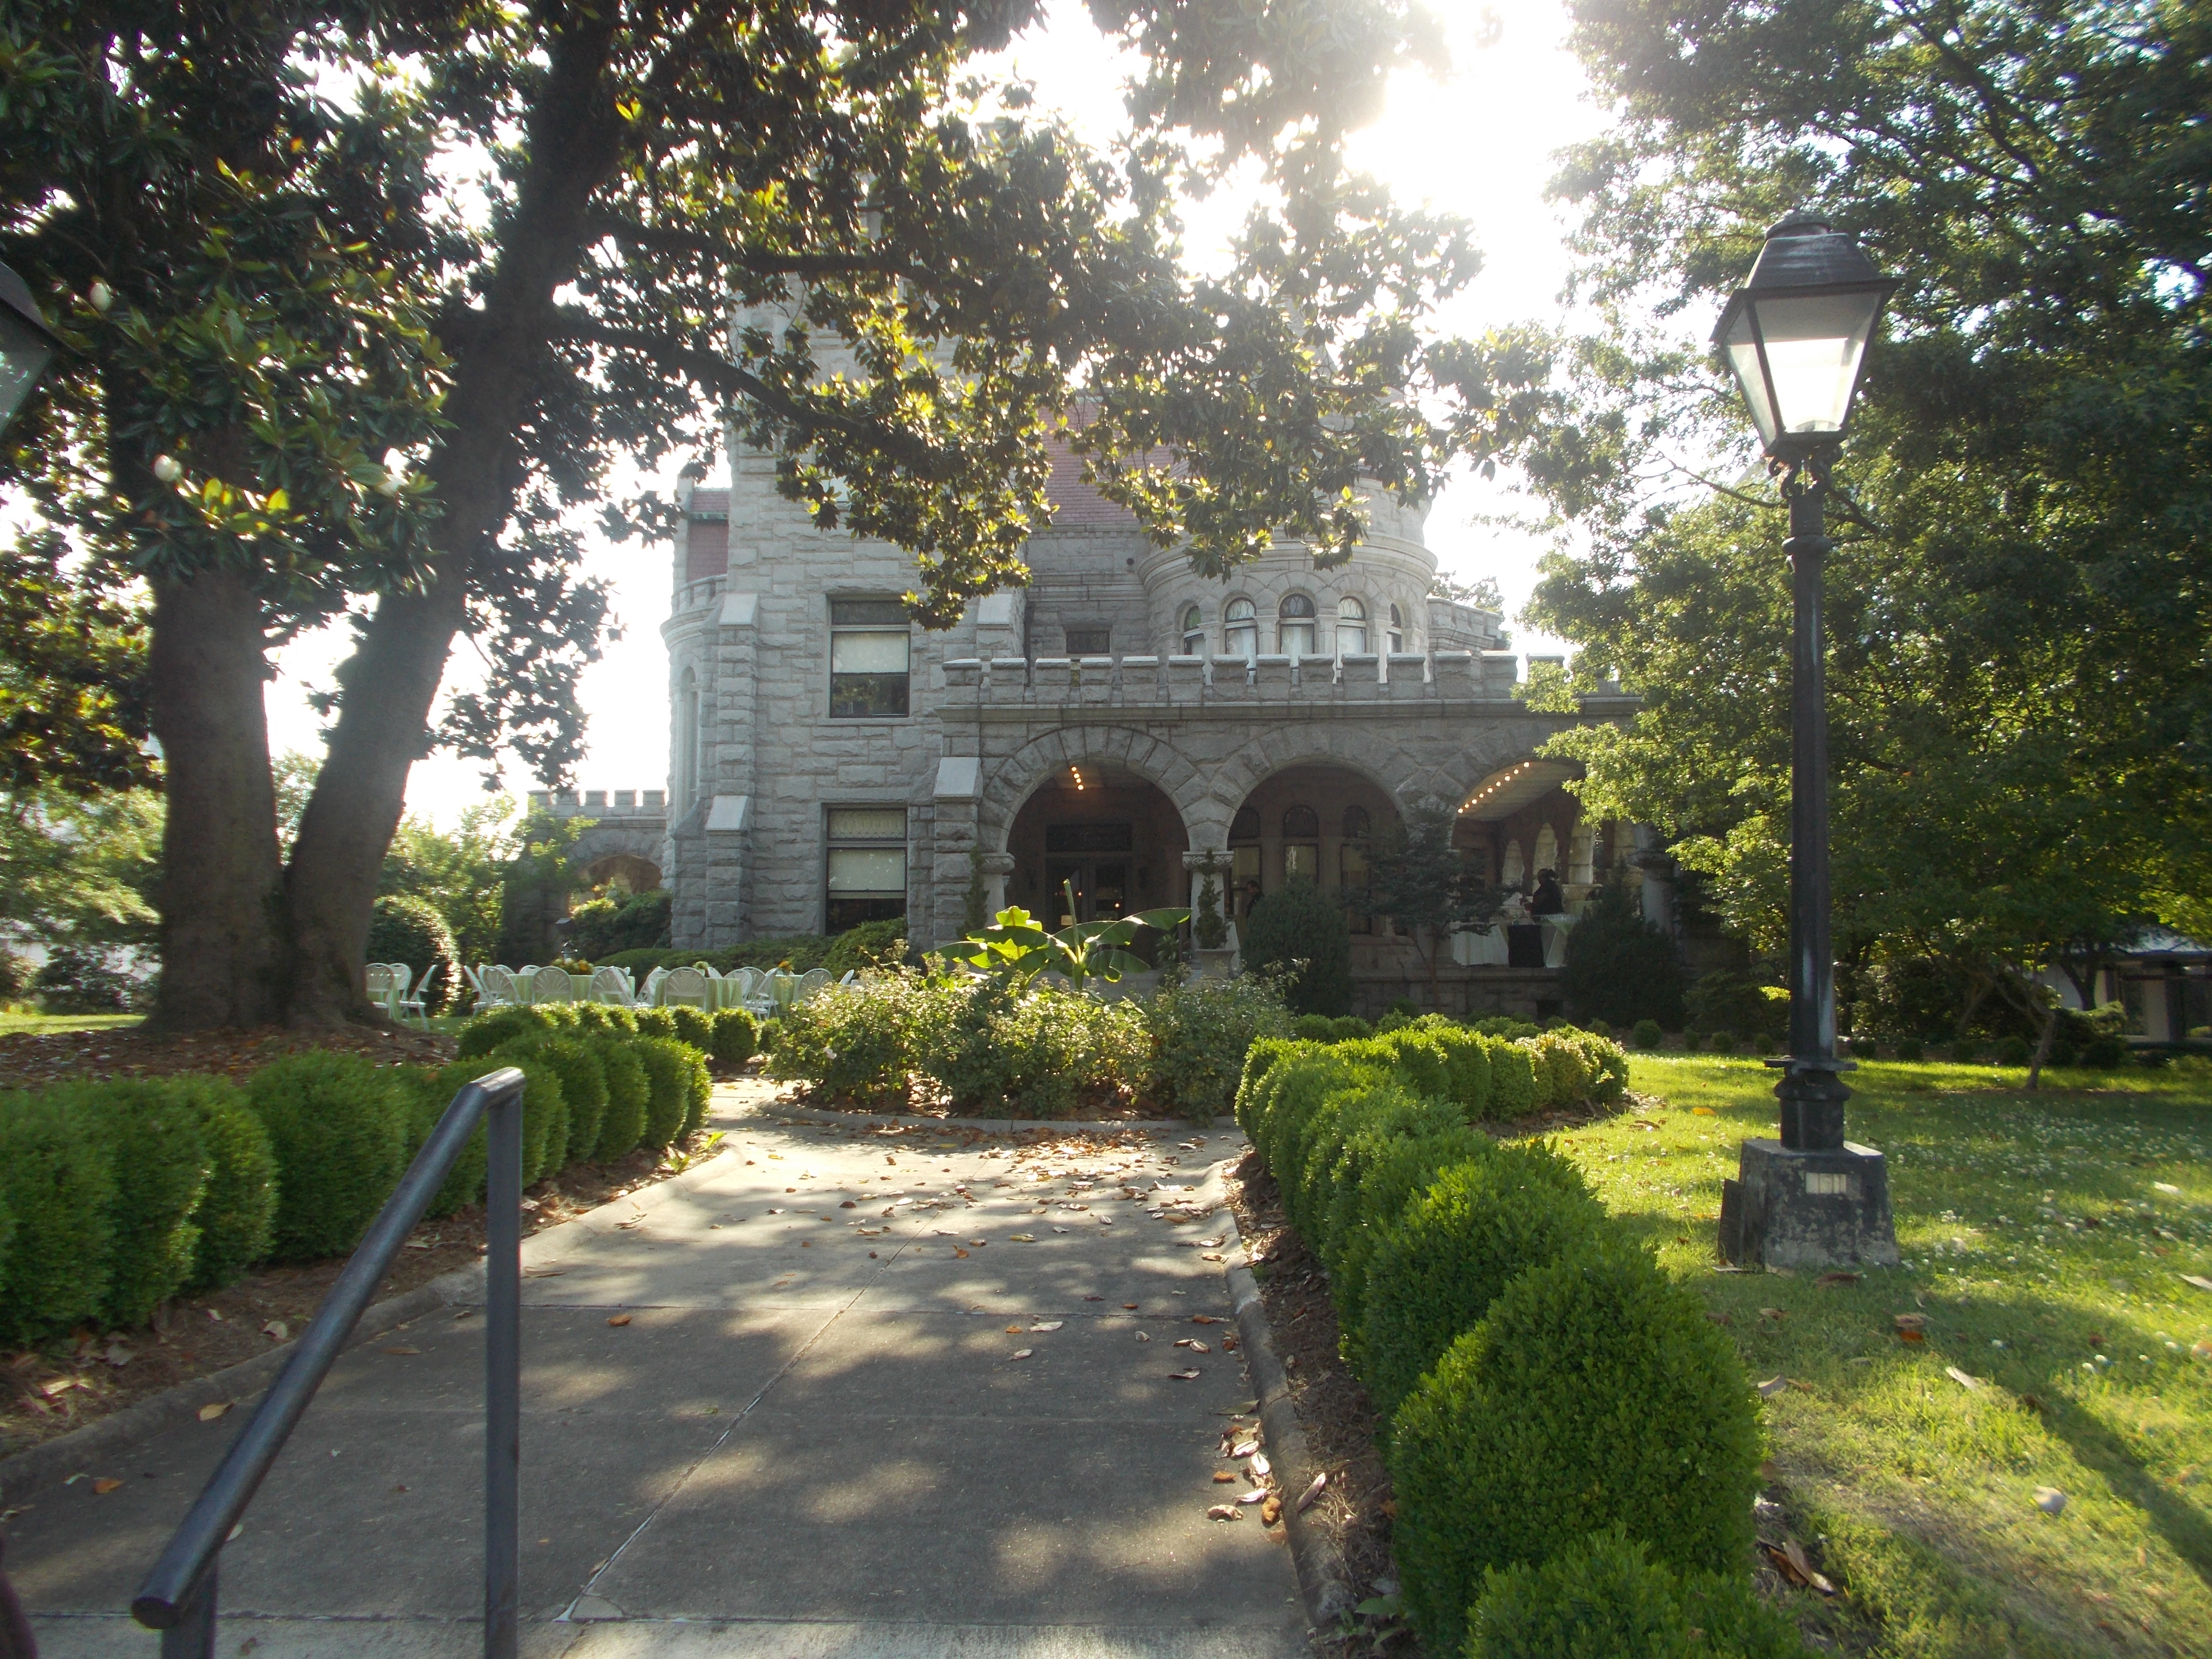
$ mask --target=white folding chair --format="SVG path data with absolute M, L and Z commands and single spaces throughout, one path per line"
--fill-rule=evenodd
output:
M 668 970 L 657 966 L 650 971 L 638 998 L 639 1006 L 659 1006 L 659 993 Z
M 365 993 L 369 1000 L 383 1009 L 388 1018 L 397 1020 L 398 1016 L 395 1006 L 398 994 L 397 979 L 391 965 L 383 963 L 368 963 L 365 969 Z
M 574 979 L 568 970 L 555 965 L 538 967 L 528 974 L 528 984 L 531 1001 L 535 1004 L 568 1003 L 575 1000 L 575 986 Z
M 827 988 L 831 984 L 832 977 L 828 969 L 817 967 L 799 976 L 793 998 L 794 1003 L 805 1000 Z
M 495 1007 L 519 1006 L 524 999 L 514 972 L 503 965 L 486 964 L 480 969 L 478 975 L 488 1006 Z
M 699 969 L 679 967 L 668 971 L 658 988 L 660 1006 L 683 1005 L 694 1006 L 706 1012 L 713 1007 L 713 988 L 705 973 Z
M 394 999 L 400 1017 L 412 1012 L 426 1032 L 429 1030 L 427 1006 L 428 996 L 438 974 L 440 964 L 434 962 L 425 972 L 420 983 L 415 987 L 411 995 L 403 991 Z
M 626 975 L 619 968 L 602 967 L 593 971 L 589 981 L 591 1000 L 599 1003 L 619 1006 L 630 1006 L 632 1002 L 632 989 Z

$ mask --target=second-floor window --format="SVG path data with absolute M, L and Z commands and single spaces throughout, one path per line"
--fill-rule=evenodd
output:
M 905 608 L 898 600 L 880 599 L 836 599 L 831 600 L 830 714 L 833 718 L 878 718 L 906 716 L 909 711 L 910 632 Z
M 1310 658 L 1316 655 L 1316 628 L 1315 604 L 1309 596 L 1293 593 L 1282 599 L 1279 613 L 1279 651 L 1295 658 Z
M 1224 610 L 1224 653 L 1229 658 L 1249 662 L 1258 655 L 1258 633 L 1255 606 L 1249 599 L 1237 599 L 1230 601 Z
M 1074 657 L 1110 655 L 1110 627 L 1090 626 L 1072 626 L 1063 629 L 1066 654 Z
M 1368 650 L 1367 611 L 1362 600 L 1355 597 L 1346 597 L 1340 601 L 1336 640 L 1339 654 L 1364 654 Z
M 1389 651 L 1392 653 L 1403 653 L 1407 649 L 1402 611 L 1397 605 L 1392 605 L 1389 608 Z
M 1201 607 L 1193 603 L 1185 609 L 1182 618 L 1182 655 L 1198 656 L 1205 654 L 1205 629 Z

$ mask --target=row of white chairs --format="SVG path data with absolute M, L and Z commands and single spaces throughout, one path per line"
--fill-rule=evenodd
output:
M 821 968 L 798 975 L 781 969 L 739 969 L 726 976 L 702 962 L 694 967 L 654 968 L 641 988 L 626 969 L 602 966 L 588 975 L 574 974 L 556 965 L 527 965 L 516 970 L 495 963 L 463 970 L 477 996 L 477 1010 L 505 1006 L 588 1001 L 627 1007 L 688 1006 L 705 1012 L 739 1006 L 763 1017 L 776 1017 L 831 986 L 831 975 Z M 840 988 L 854 984 L 858 975 L 848 972 Z

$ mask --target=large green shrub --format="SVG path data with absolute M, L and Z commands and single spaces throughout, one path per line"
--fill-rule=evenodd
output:
M 633 1049 L 647 1072 L 649 1091 L 646 1123 L 639 1144 L 653 1152 L 665 1148 L 678 1137 L 692 1109 L 690 1055 L 696 1056 L 698 1051 L 669 1038 L 641 1039 Z
M 1705 975 L 1689 988 L 1685 997 L 1685 1015 L 1687 1029 L 1702 1033 L 1725 1031 L 1741 1034 L 1763 1033 L 1778 1037 L 1786 1032 L 1788 1014 L 1787 996 L 1776 988 L 1759 985 L 1743 975 L 1724 970 Z
M 1249 1051 L 1255 1042 L 1286 1034 L 1291 1019 L 1270 982 L 1254 975 L 1227 978 L 1167 979 L 1144 1006 L 1153 1048 L 1149 1091 L 1156 1101 L 1174 1105 L 1186 1115 L 1202 1122 L 1229 1110 Z
M 687 1094 L 686 1109 L 677 1135 L 678 1140 L 690 1137 L 703 1125 L 711 1109 L 713 1080 L 706 1054 L 697 1050 L 686 1048 L 680 1057 Z
M 1490 1157 L 1451 1167 L 1413 1200 L 1378 1243 L 1368 1267 L 1361 1322 L 1357 1333 L 1347 1332 L 1347 1350 L 1385 1421 L 1446 1350 L 1484 1317 L 1496 1297 L 1524 1270 L 1553 1261 L 1595 1237 L 1606 1217 L 1573 1164 L 1547 1146 L 1499 1146 Z
M 1233 1109 L 1237 1125 L 1248 1137 L 1256 1139 L 1256 1123 L 1267 1089 L 1268 1078 L 1275 1066 L 1288 1056 L 1317 1051 L 1316 1044 L 1285 1036 L 1255 1038 L 1249 1046 L 1233 1099 Z
M 1399 1509 L 1394 1537 L 1407 1613 L 1425 1651 L 1459 1654 L 1467 1641 L 1467 1613 L 1488 1569 L 1540 1561 L 1600 1528 L 1619 1524 L 1668 1564 L 1690 1571 L 1738 1569 L 1749 1548 L 1759 1437 L 1752 1393 L 1729 1339 L 1705 1318 L 1702 1302 L 1639 1251 L 1620 1245 L 1581 1251 L 1523 1273 L 1498 1295 L 1484 1320 L 1455 1344 L 1398 1408 L 1389 1457 Z
M 605 1164 L 635 1151 L 644 1135 L 651 1100 L 651 1078 L 633 1040 L 605 1037 L 596 1039 L 597 1049 L 605 1079 L 609 1099 L 596 1146 L 587 1155 L 594 1161 Z
M 1308 1206 L 1316 1219 L 1306 1242 L 1334 1277 L 1342 1257 L 1346 1231 L 1355 1225 L 1362 1184 L 1376 1160 L 1399 1142 L 1452 1133 L 1465 1127 L 1455 1109 L 1447 1103 L 1413 1095 L 1394 1082 L 1366 1091 L 1355 1115 L 1340 1115 L 1336 1127 L 1342 1139 L 1332 1149 L 1317 1146 L 1309 1160 L 1306 1178 L 1310 1183 L 1316 1160 L 1328 1152 L 1326 1178 Z M 1470 1135 L 1458 1137 L 1470 1144 L 1480 1137 Z
M 669 943 L 672 896 L 666 890 L 654 889 L 635 894 L 595 899 L 581 903 L 568 914 L 565 953 L 603 965 L 610 956 L 636 951 L 665 949 Z
M 282 1262 L 302 1262 L 349 1252 L 392 1191 L 404 1165 L 408 1132 L 407 1102 L 391 1074 L 357 1055 L 317 1051 L 281 1058 L 253 1075 L 245 1085 L 249 1103 L 267 1129 L 277 1166 L 278 1201 L 272 1232 L 272 1255 Z
M 1575 1017 L 1620 1027 L 1649 1018 L 1671 1029 L 1683 1018 L 1683 985 L 1674 939 L 1643 917 L 1640 890 L 1617 881 L 1601 886 L 1567 936 L 1560 987 Z
M 548 1155 L 557 1150 L 566 1155 L 568 1113 L 559 1076 L 536 1046 L 537 1040 L 525 1039 L 507 1045 L 497 1052 L 447 1068 L 457 1086 L 512 1065 L 523 1072 L 525 1079 L 522 1127 L 522 1183 L 526 1188 L 560 1168 Z
M 197 1112 L 209 1163 L 209 1175 L 194 1220 L 198 1231 L 197 1254 L 188 1286 L 195 1290 L 216 1289 L 233 1282 L 270 1253 L 278 1199 L 277 1164 L 268 1131 L 238 1087 L 215 1079 L 176 1079 L 171 1085 L 184 1091 Z
M 109 1147 L 114 1188 L 107 1287 L 100 1309 L 100 1321 L 111 1328 L 134 1328 L 190 1280 L 196 1262 L 199 1231 L 195 1219 L 211 1168 L 200 1115 L 189 1088 L 164 1079 L 131 1080 L 76 1085 L 66 1090 L 82 1103 Z
M 1106 1002 L 1087 994 L 1036 985 L 1021 990 L 1000 979 L 975 983 L 950 1022 L 930 1027 L 941 1034 L 925 1054 L 927 1068 L 951 1095 L 956 1110 L 1049 1119 L 1126 1102 L 1140 1091 L 1152 1070 L 1152 1040 L 1143 1009 L 1133 1001 Z
M 544 1006 L 507 1006 L 500 1007 L 471 1019 L 459 1031 L 456 1042 L 457 1057 L 465 1059 L 485 1055 L 516 1038 L 532 1037 L 559 1029 L 562 1022 L 550 1007 Z
M 1341 1017 L 1351 1013 L 1352 993 L 1349 928 L 1343 910 L 1310 881 L 1297 877 L 1253 904 L 1240 934 L 1240 954 L 1245 971 L 1264 974 L 1279 980 L 1285 1004 L 1293 1013 Z
M 837 979 L 848 972 L 897 967 L 907 955 L 907 923 L 904 918 L 892 918 L 859 924 L 830 939 L 818 963 Z
M 1535 1056 L 1519 1041 L 1492 1037 L 1487 1041 L 1491 1068 L 1488 1117 L 1500 1122 L 1512 1122 L 1540 1109 L 1540 1096 L 1535 1066 Z
M 903 969 L 872 974 L 855 987 L 836 994 L 817 996 L 793 1006 L 787 1018 L 775 1023 L 775 1037 L 769 1054 L 768 1074 L 779 1079 L 805 1081 L 834 1098 L 868 1101 L 887 1095 L 902 1103 L 911 1075 L 936 1065 L 940 1071 L 956 1045 L 951 1034 L 975 988 L 970 984 Z
M 1466 1659 L 1803 1659 L 1808 1651 L 1786 1613 L 1761 1601 L 1746 1573 L 1680 1573 L 1651 1558 L 1644 1546 L 1616 1526 L 1577 1541 L 1541 1562 L 1490 1571 L 1470 1614 Z
M 589 1158 L 597 1148 L 609 1102 L 609 1087 L 598 1043 L 581 1031 L 571 1036 L 555 1036 L 539 1044 L 550 1065 L 559 1075 L 567 1117 L 563 1142 L 557 1158 L 549 1144 L 544 1173 L 551 1175 L 568 1164 Z
M 0 1096 L 0 1229 L 11 1229 L 0 1252 L 0 1343 L 20 1347 L 95 1317 L 105 1299 L 109 1280 L 115 1188 L 111 1146 L 88 1104 L 65 1091 Z
M 1321 1255 L 1327 1241 L 1330 1201 L 1340 1182 L 1357 1176 L 1343 1164 L 1347 1149 L 1355 1139 L 1376 1129 L 1401 1136 L 1443 1131 L 1460 1121 L 1456 1109 L 1450 1102 L 1415 1095 L 1395 1081 L 1353 1085 L 1330 1096 L 1308 1127 L 1301 1165 L 1280 1179 L 1285 1208 L 1310 1249 Z
M 685 1005 L 673 1005 L 666 1010 L 673 1017 L 676 1040 L 704 1052 L 711 1052 L 714 1038 L 713 1018 L 710 1012 Z
M 710 1054 L 716 1064 L 733 1069 L 744 1064 L 759 1049 L 759 1022 L 750 1011 L 740 1008 L 726 1008 L 716 1011 L 712 1018 Z
M 412 972 L 411 986 L 419 987 L 434 964 L 438 971 L 424 1000 L 430 1013 L 444 1011 L 465 984 L 459 971 L 459 960 L 452 932 L 444 916 L 426 900 L 404 895 L 386 895 L 374 900 L 366 953 L 368 962 L 404 963 Z
M 1363 1320 L 1369 1262 L 1416 1194 L 1427 1188 L 1443 1170 L 1467 1159 L 1486 1158 L 1495 1144 L 1476 1129 L 1462 1126 L 1440 1133 L 1384 1138 L 1379 1144 L 1364 1146 L 1364 1135 L 1346 1149 L 1358 1158 L 1357 1184 L 1333 1194 L 1325 1230 L 1334 1260 L 1327 1261 L 1341 1331 L 1356 1331 Z
M 1265 1114 L 1255 1141 L 1271 1171 L 1277 1173 L 1279 1181 L 1294 1181 L 1304 1165 L 1307 1130 L 1329 1096 L 1352 1086 L 1385 1080 L 1389 1073 L 1379 1066 L 1357 1064 L 1334 1048 L 1322 1048 L 1310 1055 L 1294 1059 L 1276 1069 Z
M 665 1006 L 637 1009 L 635 1015 L 635 1029 L 640 1036 L 676 1039 L 678 1030 L 674 1011 Z
M 638 1030 L 636 1011 L 629 1008 L 599 1003 L 570 1004 L 577 1028 L 589 1034 L 615 1033 L 625 1036 L 635 1035 Z
M 419 1152 L 460 1088 L 488 1070 L 483 1061 L 459 1061 L 444 1068 L 396 1067 L 408 1098 L 410 1121 L 408 1143 L 410 1160 Z M 425 1209 L 425 1216 L 439 1218 L 483 1198 L 488 1161 L 487 1127 L 480 1121 L 455 1159 L 455 1163 Z

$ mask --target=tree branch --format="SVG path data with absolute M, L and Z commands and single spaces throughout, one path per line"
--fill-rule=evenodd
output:
M 688 254 L 759 273 L 812 276 L 867 273 L 906 274 L 904 262 L 881 253 L 809 253 L 743 248 L 721 240 L 688 231 L 644 226 L 610 214 L 594 213 L 586 222 L 590 232 L 649 252 Z

